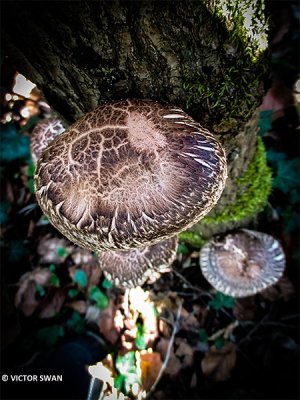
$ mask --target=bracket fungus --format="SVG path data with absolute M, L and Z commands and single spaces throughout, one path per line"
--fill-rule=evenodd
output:
M 54 138 L 62 133 L 65 129 L 62 123 L 59 119 L 53 118 L 49 118 L 38 123 L 33 130 L 30 139 L 30 149 L 33 163 L 36 164 L 38 159 L 41 157 L 42 153 L 54 139 Z
M 142 285 L 155 271 L 162 272 L 172 264 L 176 257 L 176 251 L 179 237 L 175 236 L 153 245 L 135 249 L 114 251 L 106 251 L 98 254 L 100 267 L 104 272 L 105 276 L 117 286 L 130 288 Z
M 217 290 L 233 297 L 246 297 L 255 294 L 276 283 L 282 275 L 285 268 L 285 255 L 278 241 L 271 236 L 263 233 L 246 229 L 243 229 L 235 233 L 228 234 L 222 238 L 214 238 L 202 247 L 200 254 L 200 264 L 203 275 L 212 286 Z
M 73 242 L 84 248 L 97 252 L 113 250 L 127 250 L 151 245 L 171 237 L 188 228 L 209 212 L 218 200 L 224 187 L 227 175 L 226 158 L 223 148 L 215 137 L 179 108 L 149 100 L 125 100 L 102 105 L 85 115 L 52 141 L 38 160 L 34 179 L 37 199 L 39 204 L 51 223 L 62 233 Z

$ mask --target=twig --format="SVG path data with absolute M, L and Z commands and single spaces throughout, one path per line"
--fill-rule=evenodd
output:
M 175 337 L 176 334 L 178 330 L 178 326 L 181 314 L 182 307 L 182 303 L 180 303 L 180 304 L 177 311 L 176 319 L 173 325 L 173 329 L 171 337 L 168 346 L 164 362 L 163 363 L 158 375 L 157 376 L 155 381 L 146 396 L 146 399 L 153 393 L 163 374 L 166 368 L 170 357 L 171 351 Z
M 202 295 L 208 296 L 208 297 L 212 298 L 212 295 L 208 292 L 204 290 L 194 286 L 179 272 L 174 269 L 173 272 L 176 276 L 180 278 L 187 286 L 188 288 L 193 290 L 201 294 Z

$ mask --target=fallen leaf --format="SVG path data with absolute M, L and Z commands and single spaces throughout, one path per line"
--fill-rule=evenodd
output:
M 58 314 L 61 309 L 62 306 L 66 297 L 65 293 L 63 289 L 57 289 L 52 295 L 52 293 L 45 298 L 44 301 L 46 304 L 41 311 L 38 316 L 43 319 L 44 318 L 51 318 Z
M 219 382 L 228 380 L 230 378 L 232 369 L 233 369 L 236 363 L 236 348 L 234 344 L 226 341 L 221 349 L 217 350 L 215 346 L 211 346 L 210 350 L 206 353 L 201 363 L 202 370 L 205 376 L 209 376 L 215 381 Z
M 157 352 L 153 352 L 147 351 L 149 352 L 141 352 L 140 357 L 140 363 L 142 383 L 143 388 L 148 392 L 154 383 L 160 371 L 162 366 L 162 362 L 160 354 Z
M 237 320 L 243 321 L 248 320 L 253 320 L 255 317 L 257 306 L 255 302 L 255 298 L 256 297 L 252 296 L 247 298 L 236 299 L 236 301 L 233 308 L 233 314 Z
M 66 303 L 66 306 L 73 309 L 73 310 L 77 311 L 81 314 L 85 314 L 87 309 L 87 307 L 86 302 L 82 300 L 77 300 L 79 301 L 74 301 L 70 303 Z
M 35 270 L 25 273 L 20 279 L 18 283 L 19 287 L 15 297 L 15 306 L 21 309 L 25 316 L 30 316 L 35 310 L 41 301 L 36 299 L 36 288 L 38 284 L 43 287 L 48 284 L 50 277 L 50 271 L 46 268 L 36 268 Z
M 40 263 L 58 264 L 63 263 L 68 256 L 73 250 L 74 246 L 71 245 L 69 241 L 63 238 L 53 237 L 49 234 L 40 240 L 39 244 L 37 248 L 37 252 L 40 256 Z
M 120 335 L 120 331 L 117 330 L 114 323 L 115 316 L 116 312 L 116 308 L 113 299 L 110 299 L 106 308 L 102 310 L 101 310 L 98 321 L 98 325 L 100 333 L 111 343 L 114 344 L 116 343 Z

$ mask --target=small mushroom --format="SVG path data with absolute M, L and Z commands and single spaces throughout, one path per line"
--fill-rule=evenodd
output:
M 217 290 L 233 297 L 244 297 L 252 295 L 276 283 L 282 275 L 285 268 L 285 255 L 278 241 L 271 236 L 260 232 L 244 229 L 235 233 L 231 233 L 221 238 L 214 238 L 202 247 L 200 254 L 200 264 L 203 275 L 213 287 Z
M 38 203 L 53 225 L 69 239 L 83 248 L 98 252 L 110 250 L 124 250 L 148 246 L 173 236 L 192 225 L 209 212 L 218 200 L 224 187 L 227 175 L 226 158 L 223 148 L 213 135 L 179 108 L 149 100 L 125 100 L 100 106 L 80 119 L 52 141 L 38 160 L 35 177 L 35 187 Z
M 53 118 L 49 118 L 38 123 L 33 130 L 30 139 L 30 147 L 32 159 L 33 163 L 36 164 L 42 153 L 57 135 L 60 135 L 65 129 L 62 123 L 59 119 Z
M 142 285 L 155 272 L 162 272 L 172 264 L 176 257 L 176 251 L 179 237 L 175 236 L 150 246 L 142 248 L 128 250 L 110 251 L 103 252 L 98 254 L 100 266 L 107 278 L 113 282 L 115 286 L 120 286 L 130 288 Z

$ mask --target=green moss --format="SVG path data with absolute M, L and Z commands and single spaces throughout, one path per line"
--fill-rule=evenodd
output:
M 179 235 L 179 240 L 187 243 L 192 246 L 196 248 L 201 248 L 205 242 L 205 240 L 198 234 L 193 232 L 185 231 L 186 232 L 181 232 Z
M 261 211 L 267 203 L 268 197 L 271 191 L 272 181 L 272 174 L 266 162 L 266 155 L 263 143 L 261 138 L 257 136 L 257 145 L 255 153 L 252 160 L 249 164 L 247 169 L 241 178 L 237 179 L 236 182 L 238 190 L 238 195 L 236 201 L 226 206 L 221 213 L 206 216 L 199 222 L 202 224 L 213 224 L 224 223 L 230 221 L 238 221 L 255 214 Z

